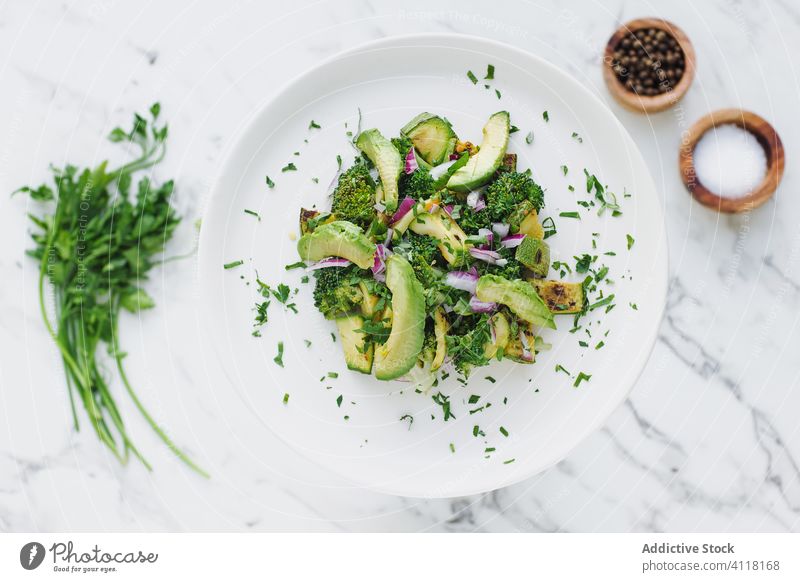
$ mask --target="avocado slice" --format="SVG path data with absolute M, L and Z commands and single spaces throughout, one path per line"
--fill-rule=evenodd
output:
M 505 305 L 515 314 L 522 319 L 533 324 L 556 329 L 552 314 L 535 290 L 532 284 L 525 281 L 511 280 L 495 275 L 482 275 L 477 282 L 476 295 L 480 301 L 498 303 Z
M 470 157 L 468 162 L 451 176 L 447 184 L 448 189 L 458 192 L 468 192 L 483 185 L 491 180 L 495 172 L 502 163 L 508 143 L 510 128 L 510 118 L 508 112 L 502 111 L 494 114 L 490 117 L 483 129 L 483 141 L 477 154 Z
M 431 113 L 423 112 L 415 117 L 400 130 L 401 134 L 409 138 L 424 161 L 433 166 L 439 165 L 448 159 L 449 155 L 454 151 L 457 137 L 448 121 Z
M 456 222 L 446 213 L 439 209 L 433 213 L 423 212 L 413 217 L 408 227 L 413 232 L 417 234 L 431 236 L 439 240 L 438 246 L 444 258 L 449 264 L 458 265 L 464 262 L 467 255 L 466 235 Z
M 392 380 L 404 375 L 414 366 L 422 349 L 425 335 L 425 300 L 423 287 L 415 275 L 413 269 L 407 260 L 398 254 L 393 254 L 386 259 L 386 284 L 392 294 L 391 304 L 392 324 L 390 335 L 385 343 L 376 347 L 374 365 L 376 378 L 380 380 Z
M 543 278 L 547 276 L 550 266 L 550 253 L 549 246 L 542 240 L 528 236 L 526 236 L 516 250 L 515 255 L 516 260 L 523 264 L 527 268 L 536 276 Z
M 357 315 L 352 315 L 336 319 L 340 340 L 344 353 L 345 361 L 348 369 L 360 372 L 366 374 L 370 374 L 373 364 L 374 344 L 365 345 L 365 337 L 364 333 L 358 330 L 363 329 L 364 319 Z
M 484 354 L 487 359 L 493 359 L 501 349 L 505 352 L 510 336 L 510 325 L 506 316 L 502 313 L 498 312 L 491 317 L 490 324 L 494 329 L 495 340 L 487 342 L 484 347 Z
M 398 180 L 403 167 L 402 157 L 391 141 L 383 136 L 378 130 L 373 128 L 361 132 L 356 141 L 356 145 L 370 160 L 378 171 L 382 186 L 376 191 L 380 193 L 381 199 L 377 202 L 382 202 L 388 211 L 396 210 L 398 201 Z
M 313 232 L 303 235 L 298 242 L 298 253 L 303 260 L 317 261 L 327 257 L 341 257 L 351 261 L 363 269 L 371 268 L 373 264 L 376 245 L 366 237 L 359 227 L 347 221 L 335 221 L 317 227 Z
M 553 314 L 571 314 L 580 313 L 583 309 L 585 302 L 585 293 L 582 283 L 569 283 L 560 281 L 548 280 L 530 280 L 536 289 L 537 293 L 542 299 Z
M 446 337 L 448 329 L 448 322 L 443 307 L 437 307 L 433 314 L 435 342 L 436 346 L 435 353 L 431 365 L 431 370 L 436 371 L 443 365 L 447 350 Z
M 534 364 L 536 354 L 534 347 L 536 337 L 532 325 L 520 321 L 519 330 L 517 337 L 510 338 L 504 355 L 514 362 L 525 364 Z M 530 353 L 531 359 L 527 360 L 523 357 L 524 349 L 521 336 L 524 334 L 528 347 Z

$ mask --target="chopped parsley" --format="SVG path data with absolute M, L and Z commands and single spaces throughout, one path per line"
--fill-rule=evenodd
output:
M 314 129 L 320 129 L 321 127 L 321 125 L 320 125 L 312 119 L 309 124 L 308 128 L 309 130 Z
M 487 71 L 486 75 L 483 79 L 489 80 L 493 80 L 494 76 L 495 68 L 493 64 L 488 64 L 487 67 Z
M 339 395 L 336 400 L 337 406 L 337 407 L 341 407 L 341 405 L 343 401 L 343 395 Z
M 508 437 L 509 435 L 508 431 L 502 426 L 499 427 L 499 431 L 504 437 Z
M 302 261 L 299 261 L 294 263 L 288 264 L 285 266 L 285 270 L 288 271 L 293 270 L 299 268 L 304 268 L 308 265 Z
M 266 178 L 266 183 L 269 188 L 274 188 L 275 186 L 275 184 L 273 180 L 267 175 Z
M 627 244 L 627 249 L 630 250 L 634 244 L 635 240 L 630 234 L 626 234 Z
M 295 171 L 298 169 L 292 161 L 285 166 L 281 169 L 281 172 Z
M 282 400 L 283 402 L 283 404 L 288 404 L 290 396 L 289 393 L 285 393 Z
M 282 341 L 277 343 L 278 352 L 276 356 L 273 361 L 278 365 L 283 368 L 284 366 L 283 359 L 284 349 L 284 345 Z
M 498 99 L 501 99 L 502 96 L 500 91 L 496 89 L 495 88 L 495 93 Z
M 574 387 L 578 387 L 581 382 L 583 381 L 587 381 L 587 382 L 591 379 L 591 375 L 590 374 L 586 374 L 583 372 L 579 372 L 579 373 L 573 385 Z
M 566 176 L 567 175 L 569 171 L 568 166 L 564 165 L 562 165 L 561 168 L 561 170 L 564 176 Z
M 486 375 L 485 378 L 486 380 L 493 384 L 496 383 L 496 379 L 494 377 Z
M 451 409 L 450 401 L 449 397 L 444 395 L 440 392 L 436 392 L 438 393 L 432 396 L 433 401 L 442 408 L 443 413 L 445 422 L 451 418 L 456 418 L 454 414 L 452 414 Z
M 244 213 L 247 214 L 251 215 L 257 218 L 260 223 L 261 219 L 260 215 L 256 212 L 252 210 L 248 209 L 244 209 Z
M 526 135 L 525 142 L 528 144 L 532 144 L 534 140 L 534 135 L 533 131 L 531 131 Z
M 571 136 L 574 139 L 578 142 L 581 143 L 583 143 L 583 139 L 577 132 L 573 132 Z
M 476 84 L 478 83 L 478 79 L 475 75 L 471 70 L 467 70 L 467 76 L 472 83 L 472 84 Z
M 469 397 L 468 402 L 470 404 L 475 404 L 480 400 L 480 396 L 478 395 L 474 395 L 474 394 Z
M 570 372 L 560 364 L 555 365 L 555 371 L 556 373 L 561 372 L 563 372 L 569 376 L 571 376 Z
M 568 212 L 562 212 L 558 215 L 561 217 L 571 218 L 580 220 L 580 216 L 578 212 L 576 211 L 570 211 Z
M 546 109 L 542 114 L 542 117 L 545 122 L 549 122 L 549 113 Z
M 408 429 L 409 431 L 412 425 L 414 421 L 414 417 L 413 416 L 409 414 L 404 414 L 406 415 L 401 416 L 399 420 L 402 421 L 409 420 Z
M 224 264 L 223 267 L 226 270 L 230 269 L 235 268 L 244 264 L 244 260 L 236 260 L 238 261 L 234 261 Z

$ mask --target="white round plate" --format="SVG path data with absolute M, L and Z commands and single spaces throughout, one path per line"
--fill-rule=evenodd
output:
M 233 146 L 215 184 L 202 225 L 200 245 L 200 283 L 210 334 L 231 380 L 256 416 L 299 452 L 362 486 L 406 496 L 445 497 L 483 492 L 518 482 L 557 462 L 604 421 L 624 399 L 643 368 L 654 343 L 665 301 L 667 282 L 667 248 L 660 203 L 647 167 L 631 138 L 608 109 L 574 79 L 536 56 L 493 41 L 457 35 L 425 35 L 386 39 L 343 54 L 300 76 L 252 118 Z M 348 166 L 356 154 L 347 132 L 357 133 L 360 107 L 363 128 L 376 127 L 391 137 L 413 116 L 425 110 L 447 116 L 461 138 L 480 143 L 482 126 L 491 113 L 507 109 L 519 131 L 512 135 L 508 151 L 518 153 L 520 169 L 531 168 L 536 181 L 546 189 L 544 216 L 553 216 L 559 233 L 549 239 L 553 259 L 575 265 L 574 255 L 598 254 L 597 265 L 608 265 L 615 308 L 594 310 L 582 320 L 583 328 L 571 334 L 572 316 L 557 317 L 558 330 L 542 333 L 552 349 L 538 353 L 534 366 L 500 362 L 476 370 L 465 387 L 453 375 L 428 394 L 417 393 L 401 382 L 382 382 L 346 369 L 339 344 L 333 342 L 334 323 L 324 320 L 312 304 L 313 283 L 302 284 L 303 269 L 285 270 L 285 265 L 298 261 L 295 239 L 300 206 L 328 209 L 327 188 L 337 169 L 337 153 Z M 255 275 L 274 288 L 281 282 L 300 291 L 291 298 L 300 313 L 295 314 L 273 299 L 260 337 L 253 337 L 254 304 L 260 300 Z M 584 167 L 615 192 L 623 210 L 621 217 L 580 207 L 576 201 L 588 199 Z M 438 391 L 449 397 L 454 418 L 444 421 L 441 407 L 431 397 Z M 278 342 L 284 343 L 283 368 L 274 363 Z M 495 66 L 494 80 L 483 81 L 489 63 Z M 244 265 L 225 270 L 223 264 L 243 259 Z M 574 388 L 579 372 L 592 376 Z M 558 216 L 580 210 L 581 220 Z M 475 85 L 467 78 L 469 69 L 480 79 Z M 290 161 L 298 170 L 281 172 Z M 481 397 L 477 404 L 468 404 L 472 394 Z M 636 241 L 629 251 L 626 234 Z M 308 128 L 313 118 L 322 129 Z M 256 210 L 261 220 L 243 211 Z M 565 277 L 580 282 L 583 274 Z M 266 175 L 276 183 L 269 189 Z

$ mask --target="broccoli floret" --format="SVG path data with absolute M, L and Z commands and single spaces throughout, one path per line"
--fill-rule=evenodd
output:
M 465 205 L 460 208 L 460 213 L 457 222 L 464 232 L 474 234 L 483 228 L 490 229 L 492 222 L 491 218 L 486 209 L 477 211 Z
M 408 138 L 404 136 L 393 138 L 390 140 L 404 159 L 413 145 L 412 141 Z
M 432 237 L 410 233 L 408 235 L 407 249 L 408 259 L 417 277 L 426 289 L 432 287 L 438 282 L 441 277 L 441 272 L 435 267 L 439 251 L 436 240 Z
M 419 201 L 430 197 L 435 193 L 434 180 L 428 171 L 422 168 L 419 168 L 411 174 L 402 173 L 399 182 L 399 190 L 401 198 L 407 196 Z
M 375 205 L 375 196 L 376 184 L 370 175 L 368 165 L 361 158 L 339 177 L 337 186 L 334 191 L 331 212 L 335 214 L 338 218 L 352 222 L 363 228 L 367 227 L 376 215 Z
M 544 206 L 544 196 L 542 188 L 531 179 L 530 172 L 502 172 L 486 191 L 487 210 L 491 219 L 495 221 L 500 221 L 508 217 L 520 205 L 528 201 L 538 212 Z
M 322 313 L 326 319 L 333 319 L 348 313 L 358 307 L 364 299 L 358 283 L 363 278 L 362 271 L 354 265 L 346 267 L 330 267 L 317 270 L 314 274 L 316 281 L 315 289 L 313 294 L 315 305 Z
M 467 377 L 473 367 L 486 365 L 490 362 L 485 353 L 485 346 L 491 339 L 491 334 L 488 315 L 483 314 L 472 316 L 464 316 L 458 319 L 451 328 L 446 338 L 448 356 L 452 357 L 455 367 L 463 376 Z

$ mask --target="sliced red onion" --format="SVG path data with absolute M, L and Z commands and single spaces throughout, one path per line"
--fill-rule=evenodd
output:
M 329 257 L 331 258 L 326 258 L 314 263 L 307 265 L 306 270 L 312 271 L 314 270 L 331 267 L 346 267 L 352 264 L 349 260 L 343 258 L 335 257 Z
M 455 163 L 457 159 L 452 159 L 447 162 L 441 164 L 431 168 L 430 173 L 431 177 L 436 180 L 444 175 L 450 167 Z
M 384 242 L 384 246 L 388 247 L 391 242 L 393 238 L 394 231 L 392 228 L 388 228 L 386 236 Z
M 505 248 L 514 248 L 520 245 L 527 235 L 519 233 L 521 234 L 514 234 L 506 237 L 501 240 L 500 244 Z
M 519 337 L 522 347 L 522 359 L 526 361 L 532 362 L 534 358 L 530 348 L 529 342 L 527 336 L 523 330 L 519 330 Z
M 445 277 L 445 283 L 451 287 L 474 294 L 477 286 L 478 278 L 477 270 L 473 269 L 470 271 L 452 271 L 447 273 Z
M 489 325 L 491 337 L 491 341 L 494 345 L 495 344 L 497 339 L 496 334 L 495 324 L 494 322 L 495 318 L 493 317 L 489 319 Z
M 456 153 L 451 153 L 449 156 L 449 160 L 452 160 L 450 161 L 456 160 L 460 158 L 460 155 Z
M 393 224 L 397 222 L 405 216 L 414 206 L 416 202 L 413 198 L 406 196 L 400 203 L 397 209 L 393 215 L 391 219 L 390 223 Z
M 405 158 L 405 165 L 404 170 L 406 174 L 411 174 L 416 171 L 419 167 L 416 157 L 415 150 L 412 146 Z
M 378 244 L 375 251 L 372 269 L 373 275 L 377 275 L 382 274 L 385 269 L 385 259 L 387 255 L 387 250 L 384 244 Z
M 469 305 L 472 311 L 476 313 L 491 313 L 497 309 L 497 304 L 492 302 L 483 302 L 477 299 L 474 295 L 470 298 Z
M 452 217 L 452 213 L 455 205 L 449 204 L 442 207 L 442 208 L 448 215 Z
M 492 231 L 501 239 L 509 235 L 510 229 L 510 225 L 505 223 L 492 223 Z
M 486 208 L 486 204 L 482 196 L 480 196 L 476 204 L 474 209 L 476 212 L 480 212 Z
M 440 208 L 439 204 L 435 203 L 432 203 L 428 211 L 431 214 L 433 214 L 439 210 Z
M 469 251 L 472 256 L 477 259 L 486 262 L 490 264 L 500 264 L 499 261 L 505 261 L 500 254 L 495 251 L 486 249 L 474 248 L 470 248 Z
M 493 245 L 494 236 L 491 230 L 485 228 L 481 228 L 478 232 L 479 236 L 486 237 L 487 243 L 485 246 L 481 246 L 480 248 L 484 248 L 491 249 Z

